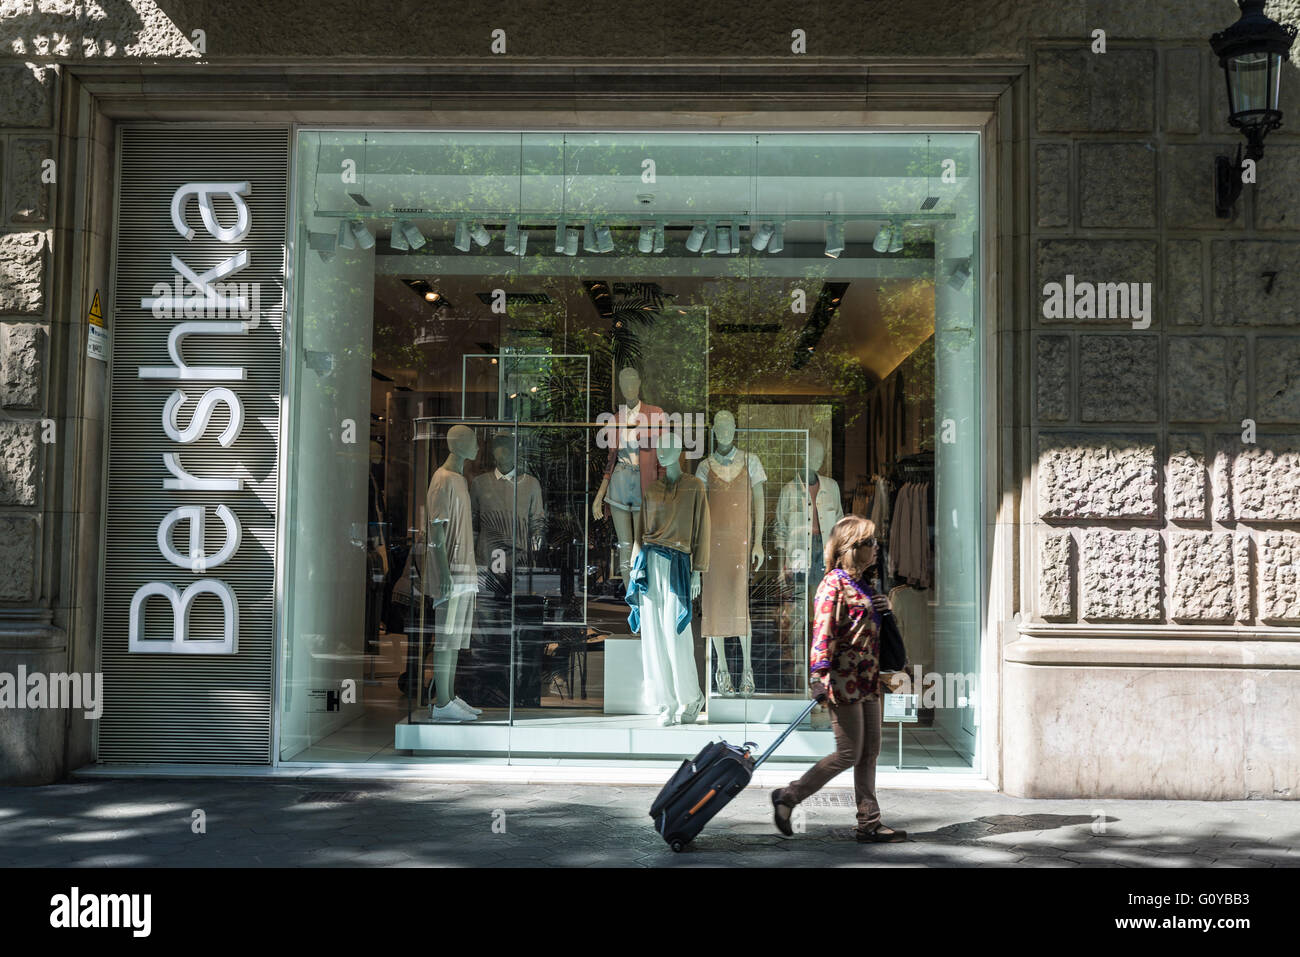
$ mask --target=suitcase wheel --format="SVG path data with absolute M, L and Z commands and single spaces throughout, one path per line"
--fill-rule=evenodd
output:
M 679 853 L 683 850 L 684 846 L 683 842 L 679 840 L 673 840 L 670 845 L 672 851 L 678 853 Z

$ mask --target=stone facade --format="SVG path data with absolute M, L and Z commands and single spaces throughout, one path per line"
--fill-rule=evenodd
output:
M 1011 221 L 1029 226 L 1027 257 L 1004 279 L 1031 304 L 1026 313 L 993 317 L 999 330 L 1025 335 L 1028 370 L 1016 359 L 1014 377 L 1028 384 L 1002 428 L 1023 433 L 1032 461 L 1027 476 L 1008 466 L 998 496 L 1029 489 L 1015 534 L 1022 561 L 1039 575 L 1002 617 L 1083 637 L 1079 649 L 1056 637 L 1051 668 L 1029 655 L 1008 666 L 1002 705 L 1007 729 L 990 764 L 1014 793 L 1167 797 L 1300 796 L 1296 750 L 1269 738 L 1265 726 L 1297 721 L 1296 667 L 1252 665 L 1250 655 L 1231 660 L 1232 676 L 1259 689 L 1250 702 L 1224 691 L 1223 671 L 1167 666 L 1174 640 L 1237 647 L 1246 628 L 1266 631 L 1265 651 L 1292 646 L 1300 612 L 1300 240 L 1300 144 L 1292 124 L 1270 136 L 1257 187 L 1245 189 L 1234 220 L 1217 220 L 1209 200 L 1213 161 L 1241 142 L 1224 121 L 1223 78 L 1204 41 L 1235 16 L 1225 0 L 1156 4 L 1135 0 L 935 0 L 921 19 L 905 0 L 807 5 L 727 3 L 552 7 L 543 16 L 526 4 L 492 5 L 490 27 L 507 31 L 510 62 L 523 67 L 559 60 L 621 65 L 626 50 L 658 63 L 722 62 L 718 69 L 789 54 L 792 29 L 806 31 L 809 57 L 1000 59 L 1023 63 L 1029 121 L 1028 168 L 1015 174 L 1016 211 L 999 243 L 1018 244 Z M 357 31 L 337 29 L 350 5 L 181 4 L 81 4 L 63 0 L 0 2 L 0 475 L 0 670 L 11 670 L 35 640 L 4 617 L 7 609 L 60 615 L 39 558 L 68 538 L 63 516 L 44 514 L 43 482 L 67 482 L 75 458 L 60 459 L 68 474 L 47 475 L 42 419 L 81 384 L 64 380 L 84 346 L 50 305 L 70 276 L 52 275 L 53 241 L 83 227 L 71 211 L 58 223 L 59 191 L 97 187 L 50 176 L 49 160 L 67 154 L 59 114 L 61 72 L 82 63 L 121 63 L 126 82 L 139 82 L 139 62 L 231 61 L 282 73 L 285 63 L 350 58 L 491 68 L 485 13 L 472 6 L 436 17 L 373 18 Z M 1048 319 L 1040 311 L 1043 285 L 1068 276 L 1087 281 L 1152 283 L 1154 306 L 1150 327 L 1136 330 L 1126 318 Z M 60 773 L 61 745 L 15 771 L 5 738 L 0 780 L 47 780 Z M 1194 724 L 1207 712 L 1242 732 L 1226 742 Z M 1270 3 L 1273 16 L 1300 22 L 1300 0 Z M 39 639 L 47 667 L 63 654 L 52 631 Z M 592 50 L 584 26 L 601 21 L 606 53 Z M 1089 33 L 1100 25 L 1109 35 L 1106 53 L 1091 52 Z M 1133 636 L 1137 628 L 1167 635 L 1151 648 Z M 99 426 L 61 418 L 62 435 Z M 1123 756 L 1107 745 L 1136 728 Z M 1123 669 L 1103 657 L 1128 648 Z M 826 60 L 827 73 L 843 70 L 843 60 Z

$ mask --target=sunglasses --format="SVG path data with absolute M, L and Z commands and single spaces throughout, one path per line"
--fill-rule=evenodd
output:
M 877 539 L 873 537 L 869 537 L 853 543 L 852 548 L 855 549 L 863 547 L 873 548 L 877 545 Z

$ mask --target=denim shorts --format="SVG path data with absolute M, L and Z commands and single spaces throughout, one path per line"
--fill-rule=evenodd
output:
M 620 462 L 615 468 L 611 476 L 605 501 L 613 508 L 628 511 L 639 510 L 642 502 L 642 494 L 639 468 L 629 466 Z

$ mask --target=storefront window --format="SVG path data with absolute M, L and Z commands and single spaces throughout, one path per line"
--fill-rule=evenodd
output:
M 297 761 L 670 759 L 693 753 L 708 739 L 768 741 L 807 703 L 812 596 L 824 572 L 823 541 L 842 514 L 875 519 L 882 553 L 872 586 L 889 592 L 911 656 L 910 697 L 888 702 L 881 767 L 966 769 L 974 765 L 980 620 L 981 449 L 978 137 L 974 134 L 585 134 L 305 131 L 298 135 L 295 293 L 290 324 L 288 522 L 281 673 L 280 758 Z M 791 761 L 820 757 L 830 749 L 829 723 L 817 712 L 780 752 Z

